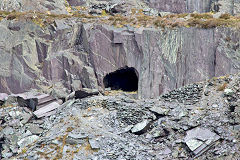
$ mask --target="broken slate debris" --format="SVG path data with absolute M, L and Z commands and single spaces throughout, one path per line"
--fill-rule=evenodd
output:
M 22 159 L 26 158 L 33 159 L 41 159 L 46 150 L 49 158 L 58 156 L 55 150 L 62 146 L 62 159 L 68 159 L 68 153 L 74 153 L 74 159 L 198 159 L 238 159 L 240 154 L 239 149 L 239 124 L 237 120 L 239 111 L 239 90 L 231 84 L 228 85 L 235 93 L 231 96 L 236 98 L 231 101 L 226 101 L 230 96 L 223 96 L 223 92 L 217 92 L 215 88 L 220 85 L 207 86 L 211 91 L 208 97 L 203 96 L 197 104 L 187 105 L 177 102 L 167 102 L 161 99 L 131 99 L 127 92 L 122 93 L 115 95 L 101 95 L 77 99 L 73 98 L 60 107 L 45 107 L 57 101 L 48 99 L 42 100 L 43 106 L 34 112 L 42 116 L 40 120 L 35 117 L 32 117 L 32 112 L 26 112 L 25 109 L 16 105 L 0 107 L 0 132 L 1 158 L 18 159 Z M 234 109 L 229 114 L 229 106 L 234 105 Z M 234 86 L 239 86 L 240 79 Z M 231 124 L 230 119 L 236 120 Z M 94 154 L 83 154 L 90 152 Z M 53 115 L 49 117 L 44 117 L 48 115 Z M 67 127 L 74 128 L 70 130 Z M 232 117 L 228 115 L 232 113 Z
M 49 116 L 55 113 L 50 111 L 52 111 L 56 109 L 60 106 L 59 103 L 55 102 L 53 102 L 41 108 L 34 112 L 32 113 L 38 118 L 40 118 L 45 116 Z M 49 112 L 50 112 L 52 113 L 50 114 L 45 114 Z
M 231 89 L 225 89 L 224 91 L 224 95 L 228 96 L 232 96 L 234 93 L 235 92 Z
M 202 95 L 203 90 L 203 86 L 200 82 L 199 84 L 195 83 L 196 84 L 193 84 L 171 91 L 168 93 L 161 96 L 165 101 L 172 102 L 176 101 L 180 103 L 187 104 L 194 104 L 198 102 Z
M 199 127 L 191 130 L 187 131 L 187 134 L 185 138 L 184 139 L 185 142 L 189 148 L 195 155 L 199 156 L 203 153 L 214 143 L 218 140 L 219 140 L 220 136 L 219 136 L 215 133 L 209 130 L 209 129 Z
M 30 136 L 29 136 L 22 139 L 18 142 L 17 143 L 20 148 L 26 147 L 28 145 L 33 143 L 39 139 L 41 137 L 34 135 Z
M 170 110 L 162 107 L 157 107 L 153 106 L 155 107 L 150 108 L 150 112 L 151 111 L 158 114 L 159 115 L 167 115 L 169 111 Z
M 8 94 L 4 93 L 0 93 L 0 106 L 3 105 L 8 96 Z
M 141 134 L 145 132 L 149 129 L 150 125 L 150 124 L 149 120 L 145 119 L 147 120 L 144 120 L 141 122 L 135 125 L 131 130 L 132 133 L 137 134 Z
M 38 99 L 37 98 L 25 99 L 22 97 L 18 96 L 17 99 L 17 101 L 20 107 L 28 107 L 31 111 L 35 111 L 36 109 L 37 104 L 38 106 Z
M 62 100 L 57 100 L 51 96 L 47 94 L 38 93 L 34 92 L 24 92 L 26 93 L 16 94 L 12 94 L 8 96 L 7 94 L 3 93 L 0 94 L 0 105 L 2 105 L 6 100 L 7 104 L 10 104 L 16 103 L 21 107 L 23 107 L 26 112 L 34 112 L 34 115 L 38 118 L 49 116 L 56 113 L 56 111 L 55 109 L 59 107 L 62 102 Z M 23 122 L 24 123 L 26 123 L 29 119 L 31 117 L 27 116 Z
M 100 149 L 100 147 L 98 141 L 95 139 L 89 139 L 89 144 L 90 144 L 92 149 Z
M 85 133 L 69 133 L 69 137 L 77 139 L 85 139 L 89 136 Z
M 43 129 L 38 126 L 40 125 L 34 124 L 30 124 L 28 127 L 28 129 L 32 134 L 37 135 L 41 134 L 43 131 Z
M 96 95 L 100 94 L 98 93 L 100 92 L 96 89 L 81 88 L 83 89 L 79 90 L 78 90 L 71 93 L 67 96 L 66 97 L 65 99 L 67 100 L 74 99 L 72 98 L 80 99 Z
M 80 99 L 88 97 L 95 95 L 98 95 L 99 93 L 99 91 L 98 90 L 94 90 L 88 89 L 84 88 L 86 89 L 75 91 L 75 98 Z

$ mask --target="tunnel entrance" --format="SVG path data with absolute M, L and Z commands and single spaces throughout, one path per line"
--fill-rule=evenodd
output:
M 132 67 L 124 67 L 108 74 L 104 77 L 103 81 L 105 88 L 110 88 L 113 90 L 133 91 L 137 91 L 138 89 L 138 73 L 136 69 Z

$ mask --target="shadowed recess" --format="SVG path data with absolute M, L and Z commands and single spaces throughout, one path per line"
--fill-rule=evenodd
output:
M 105 88 L 110 88 L 113 90 L 133 91 L 137 91 L 138 89 L 138 73 L 136 69 L 132 67 L 124 67 L 108 74 L 104 77 L 103 81 Z

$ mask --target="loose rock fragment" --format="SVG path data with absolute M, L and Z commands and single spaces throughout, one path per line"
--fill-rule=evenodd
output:
M 231 89 L 225 89 L 224 92 L 225 95 L 228 96 L 232 96 L 234 93 L 235 92 Z
M 23 116 L 23 120 L 21 120 L 21 123 L 24 124 L 28 123 L 29 121 L 32 117 L 32 115 L 26 113 L 24 114 L 23 114 L 22 118 Z
M 43 131 L 42 127 L 41 129 L 37 124 L 30 124 L 28 128 L 29 131 L 33 134 L 37 134 L 37 135 L 42 133 Z
M 201 151 L 206 151 L 206 148 L 210 146 L 211 144 L 215 142 L 220 138 L 216 133 L 212 132 L 208 129 L 198 127 L 200 128 L 195 128 L 189 131 L 187 131 L 187 135 L 184 140 L 187 145 L 191 151 L 193 151 L 195 155 L 199 155 L 198 156 L 204 152 Z
M 94 139 L 89 139 L 89 143 L 90 143 L 92 149 L 100 149 L 100 147 L 98 141 Z
M 170 110 L 165 108 L 159 107 L 154 107 L 150 108 L 150 110 L 151 111 L 160 115 L 167 115 L 169 111 Z
M 84 133 L 77 133 L 79 134 L 73 133 L 69 133 L 69 137 L 77 139 L 84 139 L 88 137 L 88 135 Z
M 149 120 L 145 120 L 135 125 L 131 130 L 132 133 L 137 134 L 141 134 L 145 132 L 146 132 L 147 128 L 148 130 L 150 125 Z
M 83 90 L 75 91 L 75 98 L 79 98 L 80 99 L 91 96 L 96 95 L 100 94 L 99 93 L 99 91 L 97 90 L 93 90 L 84 88 Z
M 8 94 L 4 93 L 0 93 L 0 106 L 3 105 L 3 104 L 7 98 Z
M 22 139 L 18 142 L 17 143 L 20 148 L 26 147 L 27 145 L 31 144 L 40 138 L 39 136 L 33 135 L 31 136 L 29 136 Z

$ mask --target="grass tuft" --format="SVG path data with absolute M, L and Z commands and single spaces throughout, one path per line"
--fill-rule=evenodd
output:
M 227 84 L 228 83 L 224 83 L 224 84 L 218 87 L 217 90 L 218 91 L 223 91 L 225 88 L 226 90 Z

